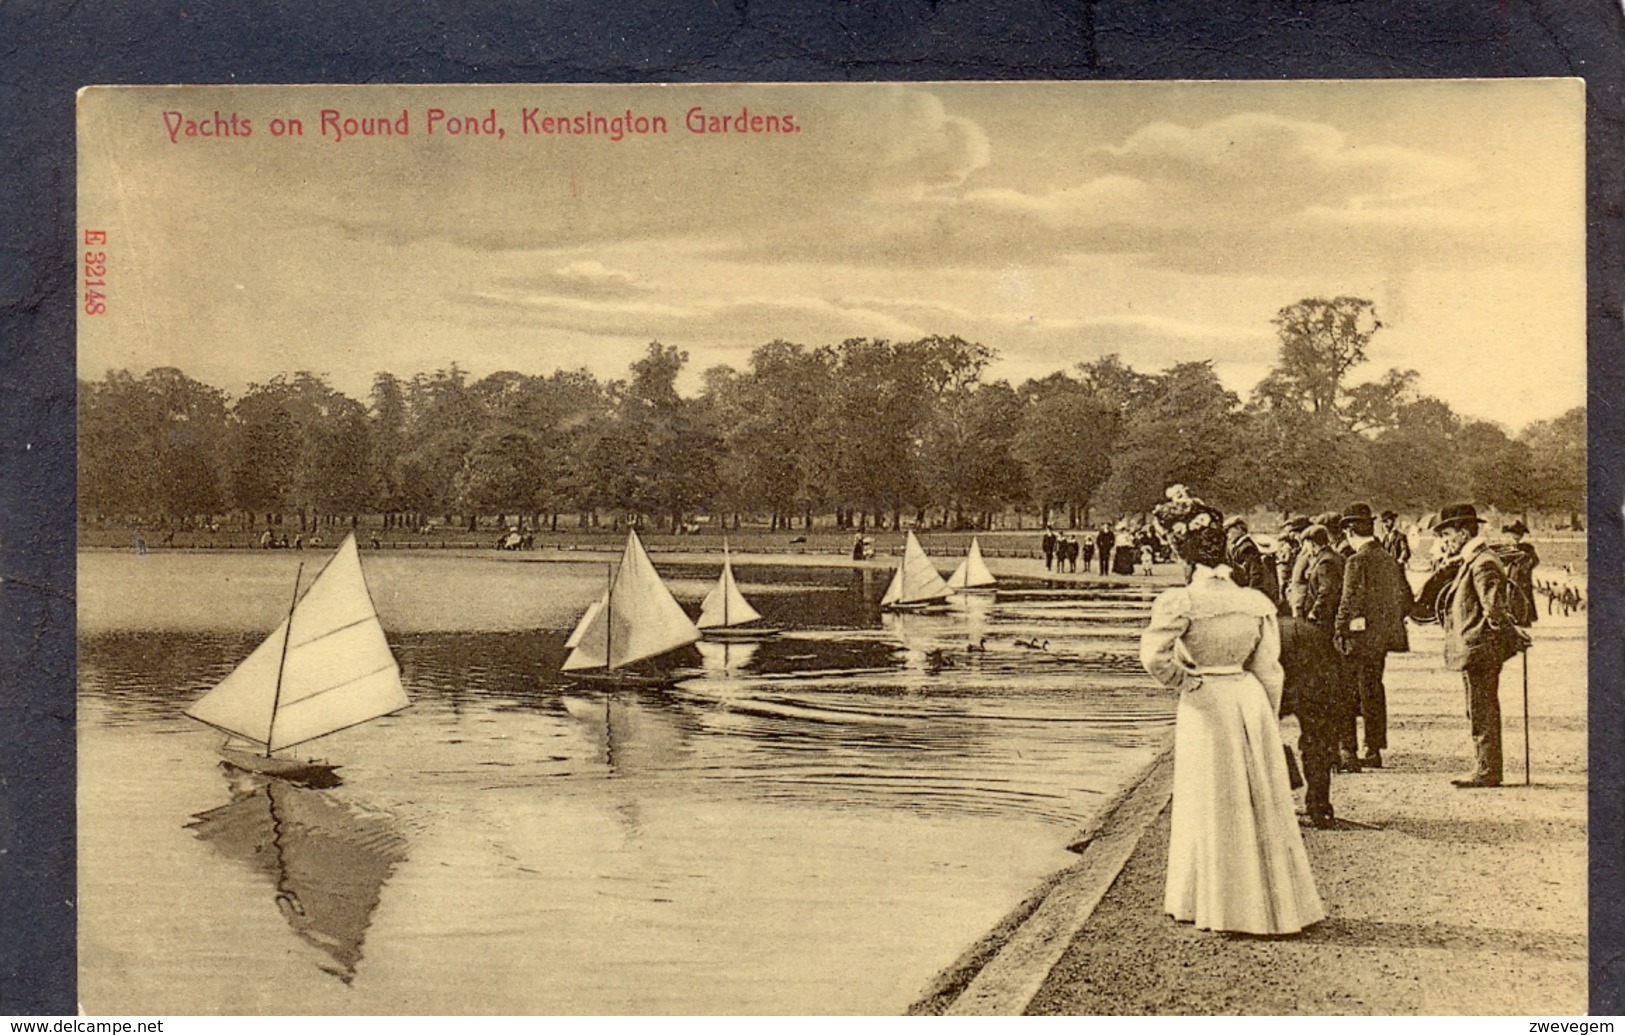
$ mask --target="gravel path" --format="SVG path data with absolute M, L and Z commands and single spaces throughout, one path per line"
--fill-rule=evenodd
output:
M 1414 653 L 1389 657 L 1390 750 L 1382 770 L 1333 777 L 1339 830 L 1305 830 L 1305 841 L 1330 917 L 1309 931 L 1288 940 L 1216 935 L 1171 922 L 1160 910 L 1167 845 L 1167 813 L 1151 825 L 1129 862 L 1026 1009 L 1031 1014 L 1512 1014 L 1562 1016 L 1583 1013 L 1587 1005 L 1585 629 L 1579 616 L 1538 624 L 1530 665 L 1533 786 L 1523 787 L 1522 661 L 1508 663 L 1501 685 L 1508 787 L 1491 791 L 1457 791 L 1448 779 L 1468 768 L 1469 745 L 1459 676 L 1440 670 L 1438 630 L 1413 631 Z

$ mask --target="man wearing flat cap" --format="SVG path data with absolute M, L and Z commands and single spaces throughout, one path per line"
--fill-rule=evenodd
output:
M 1442 596 L 1439 614 L 1444 633 L 1444 666 L 1463 672 L 1468 717 L 1475 751 L 1475 769 L 1471 775 L 1451 780 L 1459 788 L 1499 787 L 1503 777 L 1499 682 L 1502 665 L 1511 655 L 1518 633 L 1507 610 L 1508 580 L 1501 561 L 1479 533 L 1481 523 L 1472 504 L 1456 504 L 1443 509 L 1435 526 L 1447 556 L 1456 555 L 1462 559 L 1456 574 Z
M 1356 759 L 1361 767 L 1381 768 L 1381 751 L 1386 749 L 1386 701 L 1383 677 L 1387 653 L 1409 651 L 1405 618 L 1413 604 L 1410 587 L 1399 565 L 1374 537 L 1374 518 L 1369 506 L 1360 502 L 1345 509 L 1339 520 L 1350 552 L 1345 563 L 1342 593 L 1335 621 L 1336 644 L 1344 659 L 1344 673 L 1364 728 L 1365 752 Z M 1353 750 L 1356 746 L 1353 716 L 1344 721 L 1341 748 Z

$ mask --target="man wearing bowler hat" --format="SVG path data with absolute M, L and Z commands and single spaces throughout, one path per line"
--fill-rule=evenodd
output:
M 1336 647 L 1343 656 L 1347 685 L 1364 726 L 1365 753 L 1356 759 L 1362 768 L 1381 768 L 1381 751 L 1386 749 L 1386 703 L 1383 676 L 1387 652 L 1409 651 L 1408 636 L 1404 620 L 1413 603 L 1410 588 L 1399 565 L 1374 536 L 1374 520 L 1370 506 L 1360 503 L 1347 507 L 1339 520 L 1350 551 L 1345 564 L 1341 598 L 1335 620 Z M 1341 748 L 1353 750 L 1356 746 L 1353 715 L 1344 721 Z
M 1468 717 L 1475 750 L 1475 769 L 1471 775 L 1451 780 L 1460 788 L 1500 787 L 1502 779 L 1501 717 L 1498 693 L 1501 667 L 1510 655 L 1510 638 L 1517 635 L 1507 610 L 1508 582 L 1504 566 L 1479 532 L 1481 523 L 1472 504 L 1457 504 L 1444 508 L 1435 527 L 1447 554 L 1462 558 L 1456 575 L 1443 594 L 1439 614 L 1444 633 L 1444 660 L 1446 667 L 1463 672 Z

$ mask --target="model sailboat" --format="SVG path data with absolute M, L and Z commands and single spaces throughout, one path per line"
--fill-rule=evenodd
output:
M 880 602 L 882 610 L 901 611 L 915 611 L 944 606 L 953 593 L 919 543 L 911 530 L 907 535 L 903 559 Z
M 977 538 L 973 537 L 966 557 L 947 580 L 947 585 L 956 592 L 976 591 L 978 590 L 991 591 L 995 589 L 997 581 L 984 562 Z
M 633 666 L 699 640 L 699 630 L 682 610 L 654 568 L 634 531 L 629 533 L 619 568 L 610 570 L 605 595 L 589 607 L 565 644 L 573 649 L 561 667 L 561 673 L 577 681 L 633 685 L 660 685 L 671 681 L 670 674 Z
M 717 584 L 703 600 L 697 626 L 704 638 L 719 640 L 727 639 L 734 640 L 768 639 L 777 635 L 779 630 L 754 624 L 763 618 L 741 593 L 734 578 L 726 542 L 724 541 L 724 564 Z
M 227 761 L 243 769 L 306 783 L 332 779 L 334 765 L 278 757 L 278 752 L 403 709 L 410 703 L 366 584 L 353 534 L 347 537 L 301 599 L 297 577 L 289 616 L 225 679 L 186 710 L 187 715 L 247 743 L 240 747 L 229 742 L 220 749 Z

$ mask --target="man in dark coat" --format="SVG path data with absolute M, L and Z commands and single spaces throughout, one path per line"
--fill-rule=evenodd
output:
M 1303 534 L 1310 524 L 1309 519 L 1301 516 L 1291 518 L 1284 523 L 1275 555 L 1277 580 L 1281 590 L 1283 615 L 1302 615 L 1303 580 L 1303 570 L 1300 566 L 1306 552 L 1302 540 Z
M 1110 572 L 1112 563 L 1112 554 L 1114 549 L 1116 538 L 1114 533 L 1109 525 L 1102 525 L 1096 537 L 1096 545 L 1098 553 L 1098 569 L 1100 575 L 1105 576 Z
M 1336 613 L 1341 596 L 1344 561 L 1331 547 L 1328 531 L 1319 525 L 1306 528 L 1301 539 L 1305 556 L 1305 593 L 1302 617 L 1281 619 L 1281 657 L 1286 687 L 1294 692 L 1294 707 L 1300 723 L 1299 747 L 1306 784 L 1306 814 L 1315 827 L 1332 827 L 1334 814 L 1330 799 L 1331 774 L 1338 757 L 1339 728 L 1344 715 L 1350 714 L 1341 671 L 1341 659 L 1333 645 Z
M 1444 508 L 1435 527 L 1448 555 L 1459 555 L 1461 562 L 1455 578 L 1445 592 L 1439 615 L 1444 630 L 1444 666 L 1463 672 L 1468 717 L 1475 751 L 1475 772 L 1451 782 L 1461 788 L 1499 787 L 1502 780 L 1501 720 L 1498 693 L 1502 665 L 1521 645 L 1521 631 L 1514 627 L 1506 607 L 1508 579 L 1501 561 L 1479 533 L 1480 521 L 1472 504 L 1459 504 Z
M 1245 521 L 1240 518 L 1231 518 L 1225 525 L 1227 540 L 1227 555 L 1232 580 L 1241 586 L 1255 589 L 1261 592 L 1278 606 L 1281 598 L 1280 588 L 1276 576 L 1273 562 L 1265 558 L 1248 531 Z
M 1384 549 L 1396 560 L 1402 570 L 1408 567 L 1412 554 L 1408 537 L 1398 526 L 1398 514 L 1391 510 L 1385 510 L 1380 516 L 1380 525 L 1378 529 L 1378 536 Z
M 1509 581 L 1514 590 L 1508 602 L 1508 611 L 1515 624 L 1526 627 L 1534 623 L 1538 617 L 1534 596 L 1533 570 L 1539 565 L 1540 559 L 1533 545 L 1525 540 L 1529 530 L 1521 519 L 1501 529 L 1512 536 L 1515 554 L 1508 554 L 1511 559 L 1503 560 Z
M 1047 523 L 1040 541 L 1046 570 L 1051 570 L 1058 543 L 1058 536 Z
M 1413 604 L 1411 589 L 1400 567 L 1375 538 L 1371 508 L 1363 503 L 1347 507 L 1340 521 L 1351 552 L 1345 564 L 1341 598 L 1335 620 L 1336 645 L 1343 658 L 1347 684 L 1357 698 L 1364 727 L 1365 752 L 1356 759 L 1362 767 L 1381 768 L 1381 751 L 1386 749 L 1386 703 L 1383 675 L 1387 653 L 1409 650 L 1405 618 Z M 1341 747 L 1353 750 L 1356 745 L 1353 719 L 1344 722 Z

